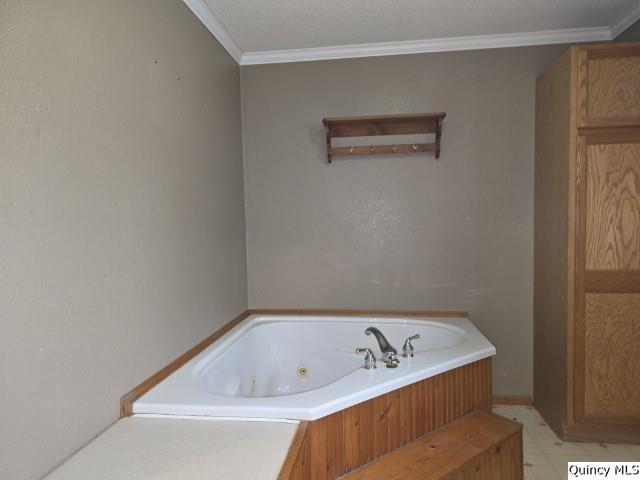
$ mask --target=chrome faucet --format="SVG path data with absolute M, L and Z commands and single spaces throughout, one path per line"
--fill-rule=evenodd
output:
M 376 359 L 371 349 L 363 347 L 361 348 L 356 348 L 355 352 L 359 354 L 365 353 L 364 366 L 363 368 L 369 370 L 377 368 L 376 363 Z
M 420 338 L 420 334 L 415 334 L 415 335 L 408 337 L 405 341 L 402 349 L 403 351 L 403 356 L 407 358 L 413 358 L 414 356 L 414 348 L 412 344 L 412 341 Z
M 397 358 L 397 350 L 391 345 L 383 334 L 376 327 L 370 327 L 365 330 L 365 334 L 369 335 L 373 334 L 378 342 L 381 351 L 387 368 L 395 368 L 399 365 L 399 361 Z

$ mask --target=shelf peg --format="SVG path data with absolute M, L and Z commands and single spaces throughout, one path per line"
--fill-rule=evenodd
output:
M 392 151 L 395 153 L 397 149 L 397 145 L 395 144 L 393 144 L 392 147 Z
M 349 150 L 350 154 L 353 154 L 354 150 L 354 148 L 352 145 Z
M 414 143 L 412 147 L 412 148 L 415 153 L 418 149 L 418 145 Z

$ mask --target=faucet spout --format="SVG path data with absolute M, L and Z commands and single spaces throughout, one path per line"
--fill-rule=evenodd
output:
M 378 342 L 380 349 L 383 354 L 397 354 L 397 350 L 391 345 L 381 331 L 375 327 L 368 327 L 365 331 L 366 334 L 369 335 L 373 334 Z
M 365 334 L 369 335 L 373 334 L 378 342 L 380 349 L 383 355 L 383 358 L 386 364 L 387 368 L 397 368 L 399 361 L 397 358 L 397 350 L 391 345 L 383 334 L 376 327 L 370 327 L 365 330 Z

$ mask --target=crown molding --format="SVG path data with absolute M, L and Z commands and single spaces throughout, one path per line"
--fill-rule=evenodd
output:
M 312 61 L 410 54 L 443 52 L 543 45 L 601 41 L 608 41 L 612 40 L 611 28 L 607 27 L 572 29 L 506 34 L 457 37 L 409 41 L 388 42 L 283 50 L 252 52 L 244 53 L 241 58 L 240 65 L 250 65 Z
M 611 32 L 612 38 L 616 38 L 630 27 L 636 22 L 640 19 L 640 4 L 639 4 L 625 15 L 618 20 L 618 21 L 611 25 Z
M 224 25 L 205 1 L 206 0 L 182 0 L 204 25 L 215 37 L 231 56 L 240 64 L 242 60 L 243 52 Z
M 239 65 L 251 65 L 313 61 L 410 54 L 444 52 L 558 44 L 565 44 L 585 42 L 611 41 L 622 33 L 640 19 L 640 4 L 610 26 L 545 31 L 489 35 L 451 37 L 410 41 L 387 42 L 280 50 L 249 52 L 243 52 L 233 37 L 205 0 L 182 0 L 234 59 Z

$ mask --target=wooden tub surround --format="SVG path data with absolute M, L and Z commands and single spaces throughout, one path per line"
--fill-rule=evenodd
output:
M 278 480 L 326 480 L 339 478 L 380 458 L 408 444 L 435 432 L 458 420 L 466 418 L 474 412 L 487 412 L 481 418 L 493 417 L 490 413 L 492 402 L 491 377 L 491 358 L 486 358 L 425 379 L 371 399 L 313 421 L 301 422 L 279 475 Z M 121 399 L 121 416 L 131 416 L 134 402 L 250 315 L 296 315 L 418 317 L 467 317 L 466 312 L 426 312 L 327 310 L 247 310 L 207 338 L 133 389 Z M 518 446 L 508 445 L 509 452 L 521 452 L 508 461 L 498 454 L 477 452 L 472 460 L 482 467 L 482 471 L 495 468 L 510 468 L 520 472 L 518 476 L 503 476 L 499 478 L 521 479 L 522 461 L 520 436 Z M 439 477 L 421 475 L 412 478 L 498 478 L 489 476 L 463 477 L 459 476 Z M 372 477 L 355 476 L 352 478 L 376 478 Z M 467 420 L 473 425 L 479 420 Z
M 297 437 L 297 444 L 293 446 L 279 479 L 322 480 L 335 479 L 384 455 L 428 433 L 438 429 L 477 410 L 491 411 L 491 363 L 490 359 L 484 359 L 423 380 L 311 422 L 304 422 L 301 426 L 302 433 Z
M 523 478 L 522 425 L 502 417 L 485 412 L 481 411 L 472 413 L 389 454 L 340 478 L 347 480 L 423 480 L 427 479 L 456 480 L 519 480 Z

